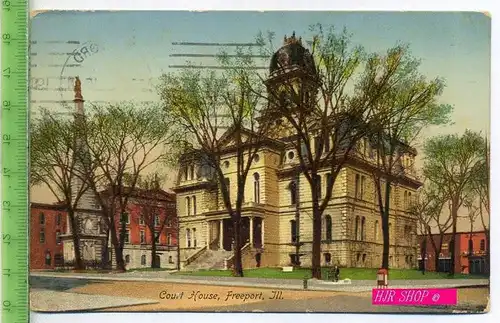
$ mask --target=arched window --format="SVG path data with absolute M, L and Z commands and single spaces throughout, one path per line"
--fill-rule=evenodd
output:
M 332 220 L 330 215 L 326 215 L 325 218 L 325 237 L 327 241 L 331 241 L 332 239 Z
M 194 228 L 192 229 L 193 239 L 193 247 L 196 247 L 197 245 L 196 233 L 196 229 Z
M 290 221 L 291 237 L 291 242 L 294 243 L 297 241 L 297 227 L 295 219 Z
M 186 165 L 183 169 L 183 174 L 184 180 L 185 182 L 188 178 L 188 168 Z
M 254 173 L 254 202 L 256 203 L 260 203 L 260 176 L 258 173 Z
M 360 239 L 358 237 L 359 221 L 359 216 L 357 216 L 355 222 L 355 240 L 356 240 Z
M 190 177 L 191 181 L 193 179 L 195 179 L 195 169 L 194 165 L 191 165 L 190 168 Z
M 331 254 L 329 253 L 324 253 L 324 257 L 325 261 L 326 264 L 330 264 L 331 262 Z
M 50 251 L 47 250 L 45 254 L 45 265 L 50 266 L 52 262 L 51 254 Z
M 187 247 L 190 248 L 191 246 L 191 233 L 190 229 L 186 229 L 186 239 Z
M 61 243 L 61 239 L 60 234 L 61 236 L 60 230 L 56 230 L 56 244 L 60 245 Z
M 191 216 L 191 201 L 190 197 L 186 197 L 186 209 L 188 217 L 190 214 Z
M 322 198 L 322 184 L 321 177 L 320 175 L 316 175 L 315 177 L 317 192 L 318 201 L 319 200 Z
M 376 243 L 379 239 L 379 224 L 378 220 L 376 220 L 374 226 L 374 239 Z
M 408 206 L 411 206 L 412 203 L 411 192 L 408 192 Z
M 297 203 L 297 189 L 295 181 L 293 181 L 289 183 L 290 195 L 291 204 L 294 205 Z
M 361 235 L 360 240 L 364 241 L 366 239 L 365 232 L 365 217 L 362 217 L 361 220 Z
M 191 200 L 193 211 L 193 215 L 196 215 L 197 213 L 197 207 L 196 200 L 196 196 L 192 196 Z
M 146 255 L 142 255 L 141 258 L 141 265 L 146 265 Z

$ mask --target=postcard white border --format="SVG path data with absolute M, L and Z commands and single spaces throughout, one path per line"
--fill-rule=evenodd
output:
M 492 0 L 438 0 L 337 0 L 333 2 L 325 0 L 275 0 L 271 2 L 264 0 L 241 1 L 223 0 L 168 0 L 164 1 L 144 0 L 30 0 L 32 10 L 195 10 L 199 11 L 214 10 L 333 10 L 402 11 L 487 11 L 492 18 L 492 47 L 491 114 L 491 121 L 499 120 L 498 106 L 499 102 L 499 61 L 500 53 L 498 44 L 499 26 L 495 13 L 500 14 L 498 1 Z M 500 311 L 496 308 L 500 303 L 491 304 L 490 313 L 485 316 L 455 315 L 451 316 L 405 315 L 330 314 L 250 314 L 174 313 L 127 313 L 47 314 L 31 313 L 31 322 L 44 323 L 49 322 L 54 323 L 71 321 L 72 323 L 89 322 L 97 322 L 122 323 L 146 321 L 150 323 L 163 322 L 182 322 L 186 320 L 194 321 L 199 320 L 205 323 L 219 323 L 226 322 L 253 323 L 257 318 L 261 323 L 296 322 L 319 320 L 342 322 L 377 322 L 384 321 L 388 323 L 405 321 L 409 323 L 418 322 L 429 318 L 438 320 L 442 323 L 449 322 L 458 323 L 473 320 L 482 320 L 493 321 Z M 493 273 L 491 277 L 491 297 L 493 301 L 500 298 L 497 283 L 499 275 L 493 271 L 500 265 L 497 253 L 496 234 L 500 233 L 498 227 L 499 202 L 493 198 L 491 204 L 492 222 L 491 237 L 493 246 L 491 255 Z M 492 196 L 498 196 L 500 179 L 499 168 L 495 162 L 498 158 L 499 149 L 500 127 L 491 126 L 491 133 L 491 191 Z

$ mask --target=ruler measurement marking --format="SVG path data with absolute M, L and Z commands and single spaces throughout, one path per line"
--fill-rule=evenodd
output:
M 27 231 L 28 201 L 27 146 L 27 123 L 28 109 L 27 102 L 28 82 L 27 78 L 28 68 L 28 41 L 27 37 L 28 23 L 28 0 L 9 0 L 9 10 L 2 10 L 1 16 L 2 34 L 8 35 L 9 39 L 1 43 L 2 49 L 1 59 L 2 63 L 2 109 L 0 109 L 2 126 L 1 130 L 2 148 L 1 156 L 2 160 L 1 176 L 2 180 L 2 258 L 2 311 L 2 322 L 24 323 L 28 322 L 29 305 L 28 300 L 28 244 Z

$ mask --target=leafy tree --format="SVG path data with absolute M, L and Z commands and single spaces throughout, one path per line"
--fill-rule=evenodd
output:
M 393 186 L 401 183 L 410 182 L 415 188 L 420 185 L 416 179 L 413 162 L 416 152 L 412 147 L 417 141 L 421 131 L 432 125 L 440 125 L 448 123 L 452 109 L 450 105 L 436 103 L 444 88 L 444 81 L 440 79 L 427 80 L 418 72 L 419 62 L 409 57 L 408 60 L 399 71 L 390 89 L 384 93 L 375 108 L 375 116 L 383 116 L 373 123 L 366 145 L 375 150 L 377 156 L 368 156 L 365 151 L 358 152 L 374 166 L 371 171 L 375 186 L 377 202 L 381 219 L 383 236 L 383 247 L 382 268 L 389 269 L 389 248 L 390 242 L 389 219 L 392 206 L 391 201 Z M 402 59 L 403 55 L 409 55 L 406 47 L 398 59 Z
M 30 129 L 30 182 L 31 186 L 44 185 L 56 196 L 58 202 L 66 204 L 74 249 L 75 263 L 75 269 L 85 269 L 81 254 L 80 241 L 80 225 L 75 216 L 75 211 L 82 196 L 88 189 L 88 182 L 79 180 L 74 170 L 78 169 L 79 156 L 82 152 L 77 129 L 75 121 L 61 115 L 42 109 L 40 113 L 41 117 L 31 122 Z
M 489 227 L 490 205 L 489 179 L 490 167 L 489 169 L 490 159 L 489 144 L 486 137 L 484 140 L 484 148 L 483 153 L 480 157 L 480 161 L 475 170 L 470 183 L 471 194 L 477 199 L 476 203 L 478 204 L 476 207 L 485 235 L 486 263 L 487 271 L 489 274 L 490 254 L 490 232 Z
M 80 176 L 89 180 L 89 185 L 102 209 L 106 226 L 109 233 L 115 254 L 117 268 L 125 271 L 125 263 L 123 257 L 123 249 L 125 241 L 125 223 L 124 218 L 130 198 L 133 194 L 140 176 L 146 172 L 148 167 L 160 161 L 166 160 L 174 155 L 179 135 L 162 110 L 154 106 L 138 106 L 130 102 L 116 105 L 94 106 L 82 129 L 83 137 L 89 153 L 95 165 L 95 169 L 86 168 Z
M 261 105 L 260 95 L 264 88 L 253 69 L 254 65 L 251 49 L 238 48 L 235 56 L 229 56 L 223 50 L 217 58 L 223 68 L 218 72 L 195 69 L 185 69 L 179 72 L 162 75 L 159 91 L 165 110 L 176 123 L 181 127 L 187 141 L 183 162 L 198 162 L 209 167 L 213 172 L 214 179 L 218 182 L 224 205 L 231 219 L 234 244 L 233 275 L 243 277 L 241 254 L 243 243 L 241 236 L 241 212 L 244 199 L 245 185 L 249 170 L 259 150 L 265 145 L 268 127 L 265 122 L 258 122 Z M 236 179 L 234 184 L 227 182 L 221 159 L 231 153 L 236 158 Z
M 442 190 L 444 195 L 449 202 L 452 226 L 452 235 L 450 243 L 451 264 L 450 275 L 454 275 L 455 261 L 455 239 L 457 228 L 458 211 L 463 204 L 467 197 L 468 191 L 468 186 L 473 179 L 475 172 L 484 160 L 485 140 L 480 134 L 469 130 L 467 130 L 460 136 L 456 134 L 438 136 L 430 139 L 424 144 L 425 161 L 423 171 L 425 177 L 431 182 Z
M 268 81 L 268 99 L 272 108 L 266 111 L 266 119 L 284 119 L 293 134 L 292 139 L 293 146 L 298 153 L 299 163 L 297 170 L 307 179 L 312 197 L 313 223 L 312 276 L 320 279 L 322 216 L 332 197 L 332 189 L 339 173 L 348 162 L 353 160 L 353 153 L 360 140 L 372 133 L 376 134 L 388 129 L 394 119 L 400 115 L 415 117 L 410 113 L 404 115 L 404 108 L 423 105 L 439 91 L 439 84 L 429 85 L 415 76 L 416 62 L 410 57 L 406 46 L 396 46 L 383 53 L 375 53 L 367 54 L 361 46 L 353 46 L 350 41 L 350 35 L 345 31 L 338 33 L 333 27 L 325 28 L 320 25 L 310 27 L 315 36 L 307 45 L 309 49 L 305 54 L 314 58 L 315 66 L 306 70 L 308 82 L 306 85 L 300 83 L 303 79 L 291 78 L 282 80 L 279 86 L 274 88 Z M 321 176 L 326 172 L 326 191 L 321 191 Z M 412 129 L 413 123 L 398 131 L 405 135 Z M 403 93 L 404 85 L 413 87 L 409 93 Z M 388 237 L 387 221 L 385 221 L 384 240 Z M 279 66 L 285 71 L 286 66 Z
M 175 225 L 177 228 L 176 217 L 175 202 L 171 201 L 161 188 L 164 181 L 165 177 L 158 173 L 154 172 L 140 177 L 137 184 L 138 190 L 136 192 L 141 212 L 141 219 L 148 228 L 150 235 L 149 240 L 151 243 L 151 268 L 158 268 L 159 264 L 156 262 L 157 248 L 157 244 L 160 240 L 161 233 L 163 232 L 167 223 L 169 223 L 168 227 Z

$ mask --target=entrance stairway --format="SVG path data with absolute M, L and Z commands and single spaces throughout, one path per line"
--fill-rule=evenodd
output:
M 205 250 L 202 255 L 201 255 L 195 260 L 185 267 L 183 270 L 188 271 L 206 270 L 213 269 L 224 269 L 224 260 L 230 257 L 233 253 L 232 251 L 220 250 Z

